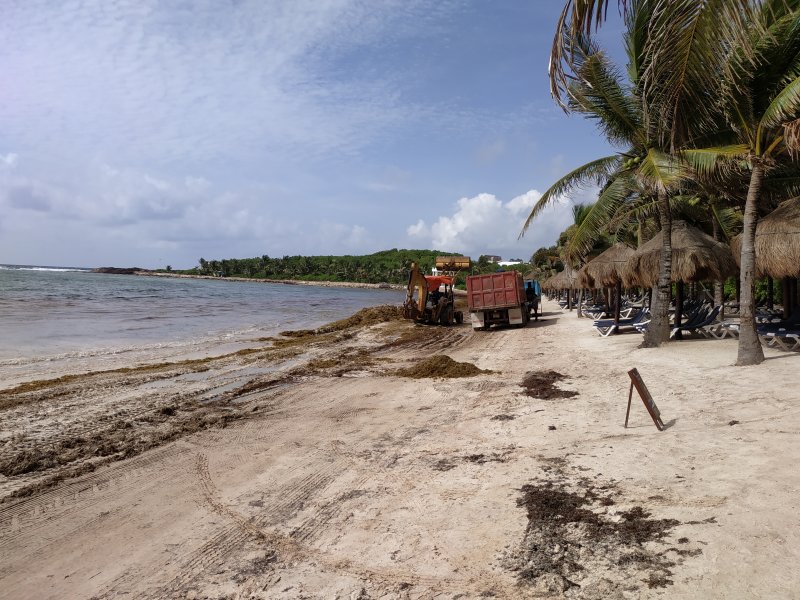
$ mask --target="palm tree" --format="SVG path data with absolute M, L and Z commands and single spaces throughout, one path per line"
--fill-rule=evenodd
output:
M 656 194 L 660 226 L 664 232 L 660 271 L 653 307 L 653 319 L 643 346 L 655 346 L 668 339 L 667 311 L 670 297 L 671 247 L 671 224 L 670 197 L 687 181 L 688 171 L 680 151 L 690 147 L 698 148 L 698 141 L 720 134 L 721 106 L 712 100 L 723 96 L 723 84 L 730 72 L 730 50 L 736 47 L 737 67 L 746 72 L 756 71 L 757 55 L 752 39 L 762 34 L 764 19 L 755 17 L 768 11 L 775 15 L 782 14 L 777 2 L 764 2 L 766 10 L 753 0 L 618 0 L 618 5 L 626 16 L 626 44 L 629 62 L 629 74 L 641 118 L 640 128 L 645 137 L 644 154 L 635 173 L 645 192 Z M 592 26 L 598 27 L 605 19 L 610 2 L 606 0 L 567 0 L 558 23 L 550 64 L 551 92 L 564 109 L 575 110 L 575 90 L 587 81 L 586 48 L 591 46 Z M 710 168 L 718 159 L 734 157 L 742 148 L 718 145 L 713 152 L 693 151 L 692 163 Z M 601 202 L 604 194 L 612 189 L 622 201 L 624 182 L 615 176 L 597 201 L 600 207 L 614 205 Z M 601 161 L 596 161 L 575 171 L 585 174 L 609 165 Z M 581 182 L 574 171 L 559 183 L 568 187 L 570 182 Z
M 670 281 L 671 259 L 670 233 L 671 227 L 670 198 L 688 176 L 684 163 L 659 147 L 659 142 L 666 137 L 659 121 L 648 118 L 642 94 L 642 76 L 652 62 L 646 53 L 649 46 L 648 25 L 654 16 L 652 12 L 655 3 L 632 1 L 626 19 L 625 43 L 628 59 L 628 82 L 623 82 L 622 77 L 602 52 L 585 35 L 579 34 L 570 47 L 570 64 L 574 74 L 567 88 L 569 110 L 593 119 L 612 144 L 625 147 L 624 151 L 592 161 L 570 172 L 547 190 L 533 208 L 523 227 L 521 236 L 544 207 L 563 195 L 589 183 L 603 183 L 598 199 L 573 237 L 572 246 L 578 252 L 587 250 L 598 234 L 621 206 L 637 197 L 658 198 L 660 224 L 665 233 L 659 282 L 652 309 L 653 317 L 644 341 L 643 346 L 656 346 L 669 339 L 668 313 L 671 291 Z
M 716 167 L 719 156 L 739 156 L 750 173 L 744 209 L 740 269 L 741 288 L 740 305 L 741 325 L 736 365 L 750 365 L 762 362 L 764 357 L 755 324 L 755 262 L 754 239 L 762 190 L 771 171 L 791 157 L 791 152 L 799 147 L 800 118 L 800 3 L 796 0 L 766 0 L 752 16 L 751 36 L 732 46 L 722 72 L 726 77 L 723 93 L 725 111 L 735 145 L 683 152 L 684 156 L 699 170 L 707 172 Z

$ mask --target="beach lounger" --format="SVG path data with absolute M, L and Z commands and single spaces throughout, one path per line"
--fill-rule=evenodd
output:
M 759 337 L 765 345 L 787 351 L 800 350 L 800 330 L 782 330 L 784 331 L 770 332 L 763 334 L 759 333 Z
M 800 350 L 800 333 L 786 333 L 784 334 L 780 333 L 772 334 L 775 341 L 775 346 L 783 350 L 789 351 Z
M 722 321 L 724 322 L 715 323 L 703 329 L 702 334 L 718 339 L 724 339 L 728 337 L 735 338 L 739 337 L 739 321 Z
M 671 323 L 670 338 L 674 338 L 678 331 L 685 332 L 691 332 L 695 331 L 699 328 L 713 324 L 719 314 L 721 307 L 715 307 L 711 309 L 707 307 L 701 307 L 690 314 L 684 322 L 679 327 Z M 639 332 L 644 333 L 647 329 L 647 322 L 636 327 Z
M 718 305 L 709 311 L 705 310 L 701 310 L 697 312 L 693 320 L 679 326 L 674 326 L 671 328 L 670 337 L 675 337 L 680 330 L 680 332 L 695 333 L 701 333 L 701 330 L 714 324 L 721 309 Z
M 769 333 L 786 332 L 786 331 L 796 333 L 796 330 L 800 330 L 800 314 L 794 315 L 787 320 L 775 322 L 759 324 L 757 326 L 757 331 L 759 335 L 765 335 Z
M 707 338 L 713 338 L 717 337 L 711 333 L 720 327 L 721 323 L 717 320 L 722 309 L 722 306 L 716 306 L 710 312 L 704 322 L 698 325 L 693 328 L 693 333 L 697 333 Z
M 590 305 L 592 306 L 587 306 L 581 309 L 587 315 L 596 320 L 606 314 L 609 310 L 606 306 L 602 305 Z
M 620 319 L 618 325 L 615 325 L 613 319 L 596 320 L 593 324 L 593 328 L 595 328 L 602 337 L 607 337 L 613 333 L 618 332 L 622 329 L 632 329 L 638 326 L 649 322 L 650 318 L 649 311 L 645 309 L 640 311 L 635 317 L 626 319 Z

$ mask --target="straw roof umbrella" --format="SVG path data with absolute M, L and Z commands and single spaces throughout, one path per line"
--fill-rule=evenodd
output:
M 578 270 L 576 274 L 576 281 L 577 285 L 581 288 L 595 288 L 596 286 L 594 281 L 587 272 L 587 265 Z
M 730 247 L 682 221 L 675 220 L 672 227 L 672 272 L 671 281 L 676 282 L 701 281 L 706 280 L 720 281 L 736 273 L 737 267 Z M 657 283 L 661 253 L 662 234 L 660 231 L 656 236 L 642 246 L 632 254 L 622 274 L 624 284 L 628 286 L 639 285 L 646 287 L 652 287 Z
M 571 310 L 572 306 L 572 295 L 571 290 L 576 286 L 576 272 L 567 265 L 564 270 L 556 274 L 547 280 L 546 283 L 547 289 L 560 291 L 563 290 L 568 290 L 568 305 Z
M 676 325 L 680 325 L 683 303 L 683 282 L 710 280 L 720 281 L 735 273 L 737 269 L 730 247 L 682 221 L 673 221 L 671 238 L 672 246 L 672 260 L 671 281 L 678 282 L 676 305 Z M 623 274 L 626 285 L 640 285 L 651 288 L 657 283 L 661 253 L 662 235 L 660 231 L 655 237 L 636 250 L 629 261 Z M 676 339 L 682 339 L 680 329 L 676 335 Z
M 582 269 L 585 279 L 592 281 L 593 285 L 588 287 L 615 287 L 614 318 L 615 324 L 619 323 L 621 301 L 623 272 L 630 258 L 634 254 L 634 250 L 621 243 L 616 243 L 592 260 Z
M 759 220 L 756 230 L 755 239 L 755 268 L 757 277 L 768 275 L 774 278 L 793 277 L 800 277 L 800 198 L 795 198 L 781 203 L 773 212 Z M 734 258 L 738 265 L 741 259 L 741 239 L 739 235 L 731 240 L 731 246 L 734 252 Z
M 635 251 L 622 243 L 616 243 L 592 260 L 582 269 L 585 273 L 589 280 L 593 281 L 595 286 L 600 286 L 607 287 L 615 285 L 623 279 L 622 275 L 629 260 Z
M 559 290 L 570 289 L 574 287 L 576 282 L 576 273 L 574 270 L 567 266 L 563 271 L 559 272 L 555 275 L 547 280 L 547 284 L 549 289 Z
M 563 278 L 560 271 L 554 275 L 550 277 L 543 283 L 543 287 L 549 290 L 558 290 L 562 289 L 561 285 L 562 285 L 561 281 Z

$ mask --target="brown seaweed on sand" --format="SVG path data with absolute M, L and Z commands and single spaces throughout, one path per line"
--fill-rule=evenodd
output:
M 365 308 L 344 319 L 327 324 L 316 329 L 294 330 L 279 332 L 284 337 L 300 338 L 341 331 L 358 327 L 365 327 L 391 321 L 403 319 L 402 306 L 382 305 L 380 306 Z
M 531 397 L 546 399 L 552 399 L 573 397 L 577 395 L 576 391 L 562 390 L 554 386 L 555 382 L 563 380 L 566 377 L 562 374 L 551 370 L 550 371 L 528 372 L 520 385 L 525 389 L 525 394 Z
M 482 374 L 492 373 L 492 370 L 483 370 L 471 363 L 465 362 L 458 362 L 445 355 L 435 355 L 417 362 L 414 366 L 397 370 L 391 373 L 393 375 L 411 378 L 456 378 L 471 377 Z
M 523 485 L 518 504 L 526 509 L 528 520 L 525 536 L 518 554 L 509 566 L 518 573 L 520 580 L 540 586 L 544 585 L 558 592 L 586 584 L 581 581 L 587 574 L 603 571 L 618 571 L 624 573 L 629 581 L 639 581 L 652 588 L 671 584 L 671 568 L 676 564 L 660 552 L 650 550 L 645 544 L 663 539 L 680 522 L 673 519 L 652 518 L 649 512 L 638 506 L 612 514 L 606 514 L 603 507 L 615 505 L 610 498 L 596 491 L 590 484 L 574 492 L 556 480 Z

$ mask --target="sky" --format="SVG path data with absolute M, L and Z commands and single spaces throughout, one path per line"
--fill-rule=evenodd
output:
M 592 201 L 592 189 L 558 201 L 538 218 L 520 241 L 517 236 L 532 205 L 553 182 L 573 168 L 612 151 L 588 120 L 564 114 L 550 98 L 546 64 L 561 0 L 174 0 L 6 0 L 0 33 L 0 231 L 0 263 L 75 266 L 122 266 L 190 268 L 205 259 L 304 254 L 364 254 L 391 248 L 427 248 L 470 255 L 492 254 L 527 260 L 537 248 L 551 245 L 572 219 L 571 202 Z M 613 23 L 602 33 L 614 36 Z

